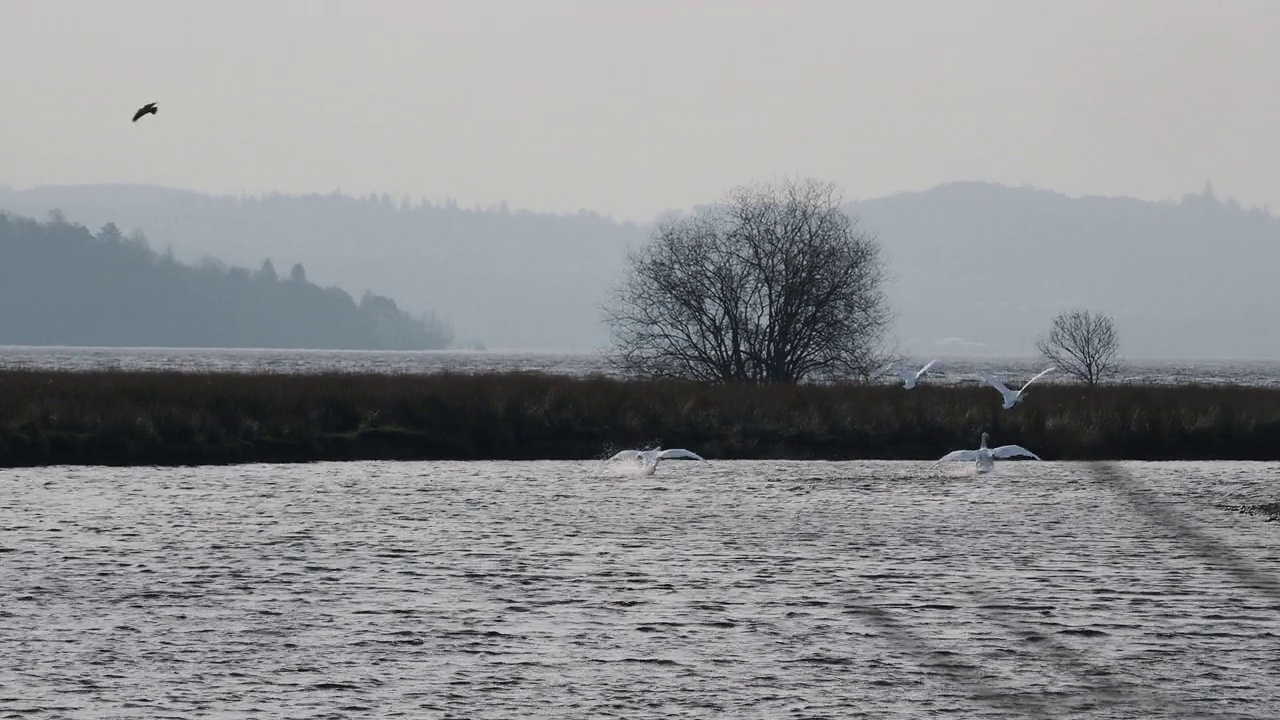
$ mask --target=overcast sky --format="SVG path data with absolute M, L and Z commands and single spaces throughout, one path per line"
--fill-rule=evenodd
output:
M 154 183 L 218 193 L 374 192 L 556 211 L 595 210 L 642 221 L 661 211 L 705 202 L 742 183 L 803 175 L 835 180 L 851 200 L 926 188 L 950 180 L 986 180 L 1066 192 L 1171 200 L 1213 182 L 1218 193 L 1280 210 L 1280 2 L 1158 0 L 959 2 L 819 0 L 98 0 L 0 0 L 0 184 Z M 130 124 L 135 108 L 157 101 L 161 112 Z

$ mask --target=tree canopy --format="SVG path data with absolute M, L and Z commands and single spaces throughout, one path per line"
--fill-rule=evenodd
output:
M 1061 313 L 1054 318 L 1048 335 L 1037 342 L 1037 347 L 1045 358 L 1052 362 L 1064 372 L 1090 386 L 1096 386 L 1102 379 L 1117 372 L 1117 356 L 1120 343 L 1112 318 L 1106 315 L 1092 313 L 1088 310 L 1074 310 Z
M 606 310 L 620 365 L 639 375 L 717 381 L 790 383 L 819 378 L 867 377 L 883 364 L 881 343 L 891 319 L 883 288 L 884 270 L 877 239 L 857 229 L 857 220 L 842 212 L 836 187 L 828 183 L 807 180 L 735 189 L 719 203 L 659 224 L 648 246 L 629 254 L 629 271 Z

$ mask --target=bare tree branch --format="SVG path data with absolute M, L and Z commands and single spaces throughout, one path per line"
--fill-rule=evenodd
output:
M 1049 334 L 1037 342 L 1037 347 L 1043 356 L 1067 374 L 1080 380 L 1090 386 L 1095 386 L 1104 378 L 1114 374 L 1118 369 L 1117 356 L 1119 348 L 1119 339 L 1111 317 L 1100 314 L 1093 314 L 1087 310 L 1075 310 L 1061 313 L 1054 318 Z
M 660 224 L 648 246 L 629 255 L 630 268 L 606 313 L 616 348 L 615 361 L 626 370 L 649 377 L 679 377 L 703 380 L 790 383 L 819 378 L 868 378 L 884 363 L 882 341 L 892 319 L 881 286 L 885 276 L 877 239 L 857 229 L 857 221 L 840 211 L 840 199 L 833 185 L 809 180 L 733 190 L 724 200 L 689 217 Z

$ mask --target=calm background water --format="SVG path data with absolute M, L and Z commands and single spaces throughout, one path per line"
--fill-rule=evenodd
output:
M 616 476 L 594 462 L 361 463 L 183 468 L 45 468 L 0 471 L 0 717 L 657 717 L 661 718 L 1192 717 L 1274 718 L 1280 716 L 1280 590 L 1250 587 L 1211 552 L 1217 543 L 1273 576 L 1280 569 L 1279 526 L 1219 506 L 1275 500 L 1280 463 L 1125 463 L 1121 465 L 1168 519 L 1148 511 L 1082 463 L 1009 463 L 987 476 L 937 477 L 926 462 L 665 462 L 652 477 Z
M 0 368 L 75 370 L 157 370 L 303 373 L 312 372 L 399 373 L 530 371 L 579 376 L 593 374 L 616 375 L 604 353 L 597 351 L 563 352 L 539 351 L 362 351 L 166 348 L 99 348 L 0 346 Z M 1116 381 L 1155 384 L 1203 383 L 1280 387 L 1280 360 L 1126 360 Z M 1013 382 L 1023 380 L 1047 366 L 1043 358 L 943 358 L 923 382 L 945 384 L 976 382 L 977 375 L 985 373 Z M 1054 382 L 1053 374 L 1037 382 Z

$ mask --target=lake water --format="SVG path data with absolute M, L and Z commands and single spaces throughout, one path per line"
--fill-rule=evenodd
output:
M 1276 500 L 1280 463 L 1122 463 L 1124 483 L 1078 463 L 1007 462 L 991 475 L 939 478 L 925 462 L 721 462 L 665 462 L 652 477 L 616 476 L 593 462 L 362 463 L 180 468 L 57 467 L 0 471 L 0 717 L 262 717 L 561 718 L 1280 717 L 1280 587 L 1267 584 L 1280 570 L 1280 525 L 1220 506 Z
M 286 373 L 332 372 L 371 373 L 408 373 L 522 371 L 582 376 L 592 374 L 617 375 L 603 351 L 358 351 L 201 348 L 103 348 L 0 346 L 0 369 L 13 368 L 67 370 L 174 370 L 186 372 L 263 372 Z M 1172 360 L 1146 359 L 1125 361 L 1116 381 L 1152 384 L 1232 384 L 1280 387 L 1280 360 Z M 973 383 L 981 373 L 991 375 L 1009 382 L 1023 381 L 1048 365 L 1041 358 L 971 358 L 943 358 L 923 382 L 941 384 Z M 1055 382 L 1054 374 L 1039 382 Z

